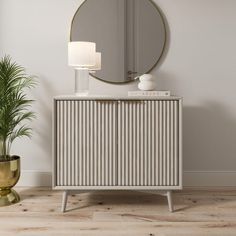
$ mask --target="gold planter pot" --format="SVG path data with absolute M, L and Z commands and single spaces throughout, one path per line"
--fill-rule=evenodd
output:
M 15 191 L 11 188 L 14 187 L 18 181 L 20 176 L 20 157 L 18 156 L 13 156 L 12 155 L 11 160 L 5 161 L 0 161 L 0 207 L 2 206 L 6 206 L 14 204 L 20 201 L 20 198 L 16 191 Z

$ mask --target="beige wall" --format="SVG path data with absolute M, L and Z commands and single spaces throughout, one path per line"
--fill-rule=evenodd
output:
M 236 44 L 236 16 L 235 12 L 236 6 L 236 0 L 155 0 L 163 11 L 168 22 L 170 34 L 169 49 L 161 65 L 153 71 L 157 78 L 159 89 L 170 89 L 172 93 L 184 96 L 184 168 L 186 172 L 185 180 L 188 185 L 236 185 L 236 145 L 235 141 L 236 131 Z M 13 151 L 23 156 L 22 168 L 26 174 L 23 178 L 34 173 L 48 173 L 51 169 L 51 125 L 52 99 L 53 95 L 73 93 L 73 70 L 67 66 L 67 43 L 69 36 L 70 22 L 74 13 L 83 0 L 0 0 L 0 55 L 9 54 L 18 62 L 28 68 L 29 72 L 39 76 L 40 85 L 32 92 L 32 97 L 37 100 L 34 106 L 39 118 L 33 123 L 34 135 L 32 140 L 20 140 L 14 146 Z M 117 86 L 103 83 L 96 80 L 91 80 L 91 92 L 98 94 L 113 94 L 126 95 L 128 90 L 136 89 L 136 84 Z

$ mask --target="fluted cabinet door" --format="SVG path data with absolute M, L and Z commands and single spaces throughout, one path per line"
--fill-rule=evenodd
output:
M 180 132 L 179 128 L 180 120 L 180 101 L 176 100 L 147 100 L 143 101 L 120 101 L 118 107 L 118 186 L 179 186 L 180 184 L 181 173 L 180 150 Z
M 55 151 L 56 153 L 56 159 L 55 163 L 56 167 L 56 186 L 113 186 L 117 185 L 117 102 L 115 101 L 73 100 L 56 100 L 56 115 L 55 119 L 56 123 L 55 127 L 56 131 L 55 135 L 56 139 L 55 141 L 56 145 Z

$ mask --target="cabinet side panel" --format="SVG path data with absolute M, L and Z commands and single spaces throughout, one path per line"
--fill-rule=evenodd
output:
M 179 112 L 178 116 L 179 118 L 178 124 L 179 130 L 179 135 L 178 139 L 179 141 L 178 147 L 179 145 L 179 154 L 178 152 L 179 158 L 179 185 L 182 189 L 183 187 L 183 149 L 183 117 L 182 113 L 183 111 L 183 101 L 181 98 L 178 102 Z

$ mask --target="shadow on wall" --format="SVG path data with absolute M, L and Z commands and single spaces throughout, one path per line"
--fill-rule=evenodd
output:
M 154 72 L 155 71 L 159 69 L 164 62 L 168 54 L 170 47 L 171 37 L 171 33 L 168 21 L 163 11 L 157 6 L 163 18 L 163 19 L 165 25 L 166 33 L 166 38 L 165 47 L 163 51 L 162 55 L 159 61 L 158 62 L 157 66 L 154 68 Z M 149 72 L 152 73 L 153 71 Z
M 171 74 L 169 71 L 165 71 L 159 70 L 157 73 L 156 78 L 156 82 L 157 86 L 156 89 L 159 90 L 167 90 L 171 91 L 171 95 L 178 95 L 183 93 L 179 92 L 181 88 L 179 82 L 178 78 L 175 74 Z
M 165 61 L 170 49 L 171 39 L 171 33 L 168 21 L 163 11 L 158 6 L 158 8 L 161 13 L 165 25 L 166 33 L 166 38 L 165 47 L 162 54 L 160 59 L 157 64 L 153 69 L 153 70 L 148 73 L 153 74 L 154 74 L 156 78 L 156 89 L 159 90 L 169 90 L 172 88 L 174 88 L 173 83 L 173 79 L 174 77 L 168 73 L 164 72 L 160 69 L 163 63 L 164 65 Z M 167 79 L 171 79 L 171 83 L 166 83 Z M 171 88 L 167 86 L 170 85 L 172 84 Z
M 40 89 L 36 92 L 33 94 L 35 99 L 37 103 L 37 121 L 40 125 L 35 127 L 34 133 L 35 132 L 36 133 L 38 137 L 37 144 L 42 148 L 44 152 L 48 162 L 48 166 L 51 166 L 52 140 L 52 102 L 48 102 L 53 100 L 52 99 L 54 93 L 55 94 L 54 88 L 52 86 L 48 81 L 50 81 L 49 79 L 44 77 L 45 76 L 39 76 L 38 81 L 39 81 Z
M 236 119 L 225 107 L 218 103 L 210 101 L 205 103 L 205 105 L 201 107 L 184 107 L 183 113 L 184 135 L 183 133 L 184 144 L 183 148 L 184 160 L 184 170 L 206 170 L 210 171 L 225 170 L 235 170 L 236 166 L 236 142 L 235 138 L 236 132 Z M 215 169 L 211 169 L 213 165 Z

